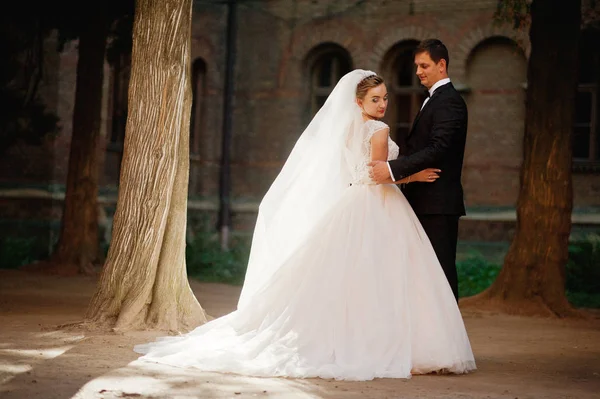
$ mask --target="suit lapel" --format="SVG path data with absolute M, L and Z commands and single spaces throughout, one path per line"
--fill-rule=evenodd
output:
M 427 102 L 417 114 L 414 120 L 411 128 L 409 132 L 408 137 L 411 136 L 415 129 L 420 118 L 426 110 L 429 106 L 430 107 L 432 102 L 437 98 L 439 94 L 447 89 L 447 88 L 452 87 L 452 83 L 448 83 L 444 85 L 437 88 Z
M 411 135 L 415 128 L 422 114 L 425 109 L 429 104 L 432 100 L 433 95 L 422 108 L 416 115 L 410 130 L 409 132 L 409 136 Z

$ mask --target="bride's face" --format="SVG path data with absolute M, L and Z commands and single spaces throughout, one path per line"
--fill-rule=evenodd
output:
M 381 84 L 379 85 L 368 90 L 368 91 L 363 99 L 357 99 L 359 105 L 367 115 L 377 119 L 382 118 L 385 114 L 386 109 L 388 104 L 388 93 L 385 84 Z

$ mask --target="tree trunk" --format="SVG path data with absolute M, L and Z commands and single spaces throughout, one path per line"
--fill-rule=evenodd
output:
M 42 270 L 63 275 L 70 275 L 93 272 L 92 264 L 97 260 L 99 253 L 98 230 L 98 177 L 100 160 L 98 155 L 102 104 L 102 92 L 105 48 L 109 29 L 106 18 L 101 12 L 90 18 L 82 30 L 79 41 L 75 102 L 67 181 L 60 236 L 56 250 L 48 262 L 42 263 Z
M 509 313 L 533 315 L 547 315 L 563 317 L 577 314 L 565 297 L 565 266 L 568 259 L 568 244 L 571 227 L 571 213 L 573 204 L 572 181 L 572 135 L 578 63 L 578 42 L 581 18 L 581 0 L 534 0 L 531 7 L 531 26 L 530 30 L 531 52 L 528 68 L 528 79 L 523 161 L 520 177 L 520 189 L 517 206 L 517 229 L 499 275 L 490 288 L 477 296 L 462 301 L 466 306 L 477 303 L 487 302 Z
M 117 208 L 115 213 L 112 238 L 105 265 L 95 294 L 89 306 L 86 317 L 88 323 L 120 330 L 151 328 L 176 331 L 188 330 L 206 321 L 206 315 L 191 290 L 187 277 L 185 258 L 185 242 L 189 164 L 189 123 L 191 108 L 190 53 L 192 0 L 138 0 L 136 4 L 133 41 L 131 77 L 129 89 L 129 106 Z

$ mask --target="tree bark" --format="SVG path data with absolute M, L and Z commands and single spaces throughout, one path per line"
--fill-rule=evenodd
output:
M 101 12 L 92 16 L 82 29 L 79 41 L 75 102 L 73 117 L 73 126 L 68 167 L 68 173 L 60 235 L 56 250 L 49 260 L 41 264 L 42 270 L 63 275 L 70 275 L 93 272 L 93 263 L 98 259 L 99 253 L 98 230 L 98 178 L 100 159 L 98 151 L 99 146 L 102 100 L 102 89 L 104 74 L 104 58 L 107 38 L 109 30 L 107 19 Z
M 190 63 L 192 0 L 138 0 L 136 4 L 133 41 L 131 77 L 129 89 L 129 107 L 117 207 L 114 219 L 112 240 L 100 280 L 86 315 L 87 322 L 120 330 L 152 328 L 177 332 L 190 329 L 206 321 L 206 315 L 192 292 L 187 278 L 185 258 L 185 242 L 189 164 L 189 123 L 191 107 Z
M 571 228 L 571 215 L 573 203 L 572 180 L 572 135 L 578 63 L 578 43 L 581 19 L 581 0 L 534 0 L 531 7 L 531 25 L 530 29 L 531 51 L 528 67 L 528 79 L 524 144 L 524 158 L 520 175 L 520 189 L 517 206 L 517 225 L 515 234 L 499 275 L 490 288 L 477 296 L 463 300 L 465 306 L 487 302 L 509 313 L 533 315 L 546 315 L 563 317 L 578 314 L 570 305 L 565 295 L 565 266 L 568 259 L 568 244 Z

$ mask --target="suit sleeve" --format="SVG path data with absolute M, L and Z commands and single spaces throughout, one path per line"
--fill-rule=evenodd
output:
M 462 100 L 458 98 L 451 98 L 435 111 L 433 115 L 433 125 L 431 135 L 427 146 L 421 150 L 415 153 L 389 162 L 389 166 L 396 180 L 400 180 L 420 171 L 427 168 L 438 166 L 451 148 L 456 136 L 460 133 L 467 116 L 466 112 L 466 108 Z

